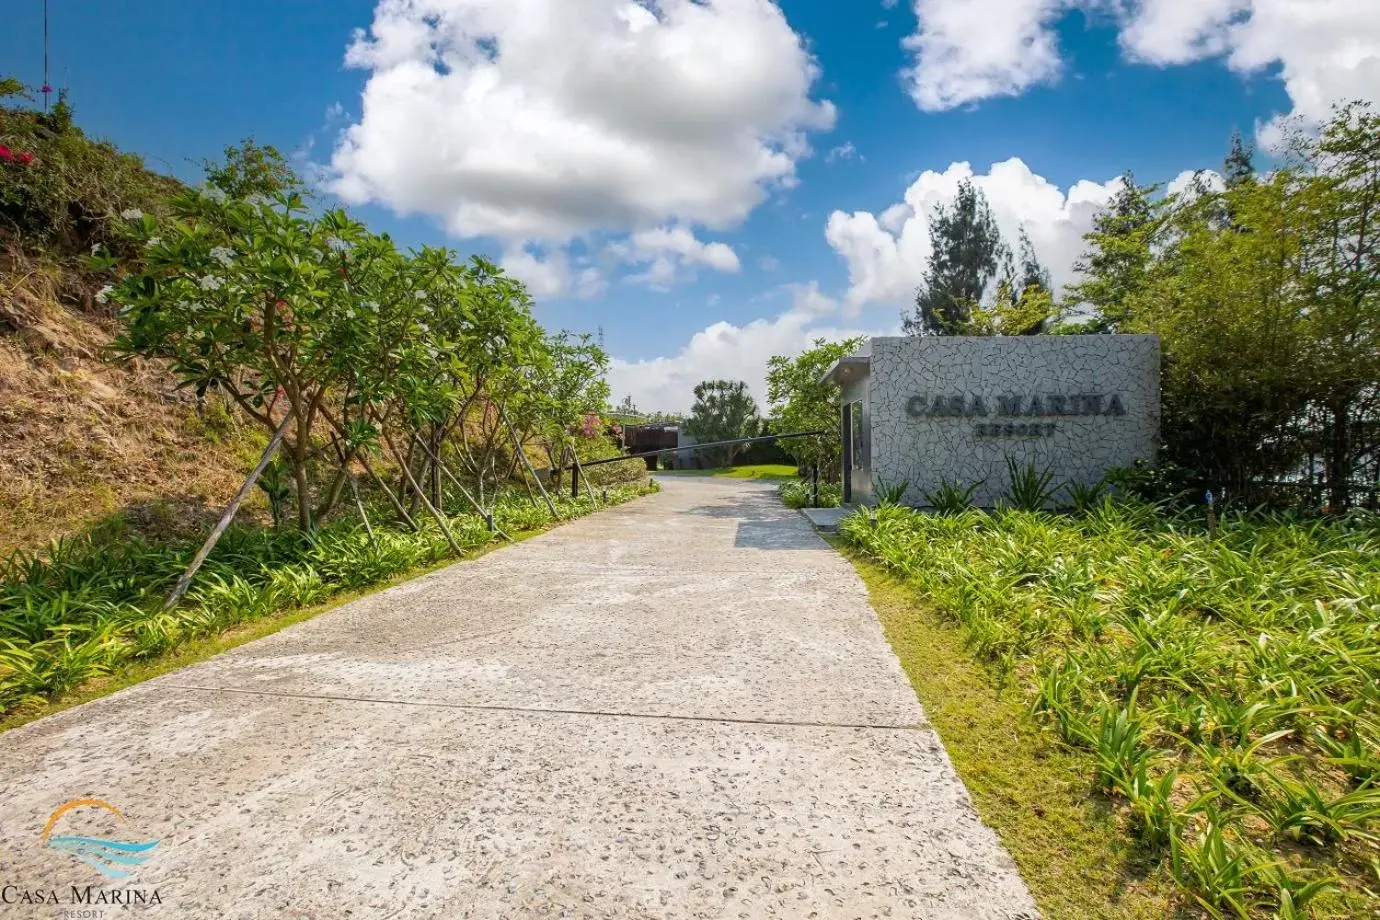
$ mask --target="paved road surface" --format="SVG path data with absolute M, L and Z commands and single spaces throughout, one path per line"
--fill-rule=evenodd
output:
M 0 883 L 68 896 L 72 885 L 157 891 L 160 904 L 129 915 L 192 918 L 804 917 L 1034 918 L 1035 908 L 1010 859 L 979 820 L 884 638 L 855 572 L 761 484 L 677 477 L 660 494 L 575 522 L 537 539 L 417 579 L 207 661 L 0 736 Z M 52 834 L 162 841 L 129 881 L 116 883 L 39 839 L 50 812 L 77 797 L 97 797 L 123 810 L 125 822 L 89 806 L 64 814 Z M 0 904 L 0 916 L 57 917 L 58 907 Z

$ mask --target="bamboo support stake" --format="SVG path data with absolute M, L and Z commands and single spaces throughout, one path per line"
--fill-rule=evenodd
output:
M 495 532 L 510 542 L 513 542 L 512 537 L 494 525 L 492 513 L 485 510 L 459 480 L 440 461 L 429 449 L 425 444 L 418 440 L 418 444 L 427 452 L 433 465 L 459 489 L 469 503 L 486 521 L 491 531 Z M 414 439 L 418 436 L 414 433 Z
M 379 548 L 378 540 L 373 530 L 359 494 L 355 478 L 352 474 L 348 476 L 350 488 L 358 511 L 364 524 L 372 545 L 377 549 Z
M 444 517 L 436 507 L 432 504 L 418 484 L 408 466 L 404 462 L 402 469 L 415 495 L 436 521 L 448 543 L 457 555 L 462 555 L 463 551 L 454 537 Z M 383 435 L 385 441 L 396 457 L 402 462 L 403 458 L 385 431 Z
M 407 511 L 388 485 L 377 472 L 369 461 L 365 451 L 357 451 L 356 455 L 366 471 L 383 492 L 402 519 L 414 532 L 420 532 L 420 528 Z M 322 415 L 339 436 L 345 437 L 345 432 L 341 424 L 333 417 L 329 411 L 323 408 Z M 380 421 L 381 425 L 386 422 L 387 412 Z
M 364 453 L 360 453 L 359 458 L 366 471 L 384 493 L 399 515 L 414 532 L 420 532 L 420 527 L 408 513 L 400 501 L 370 463 Z
M 515 448 L 522 460 L 525 467 L 535 482 L 553 518 L 559 521 L 561 518 L 550 496 L 541 482 L 527 457 L 524 449 L 515 429 L 500 406 L 499 411 L 500 417 L 507 428 L 514 443 Z
M 231 522 L 250 491 L 279 448 L 293 418 L 292 414 L 288 413 L 265 449 L 258 463 L 244 482 L 235 496 L 226 508 L 217 524 L 180 578 L 163 606 L 164 611 L 171 609 L 180 601 L 190 587 L 191 581 Z

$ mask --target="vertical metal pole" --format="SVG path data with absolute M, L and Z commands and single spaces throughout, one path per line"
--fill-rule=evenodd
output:
M 820 508 L 819 487 L 819 469 L 818 464 L 814 464 L 811 471 L 812 485 L 812 507 L 816 508 Z
M 44 112 L 48 111 L 50 80 L 49 55 L 49 7 L 48 0 L 44 1 L 44 82 L 43 86 Z

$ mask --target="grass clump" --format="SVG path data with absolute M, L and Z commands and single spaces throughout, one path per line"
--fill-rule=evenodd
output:
M 1009 688 L 1058 746 L 1074 779 L 1083 776 L 1089 796 L 1114 811 L 1122 835 L 1176 884 L 1185 908 L 1209 917 L 1356 917 L 1375 912 L 1380 881 L 1380 776 L 1380 525 L 1371 517 L 1305 522 L 1281 516 L 1232 517 L 1222 522 L 1214 541 L 1198 521 L 1143 505 L 1105 501 L 1078 517 L 1014 510 L 933 515 L 893 507 L 845 519 L 840 530 L 845 544 L 893 572 L 959 631 L 971 659 L 983 663 L 989 690 Z
M 779 493 L 783 502 L 788 508 L 797 509 L 812 507 L 814 491 L 811 481 L 804 479 L 793 479 L 782 483 L 779 487 Z M 842 503 L 842 484 L 819 482 L 819 507 L 839 507 Z
M 375 525 L 373 538 L 357 519 L 332 520 L 309 535 L 291 528 L 277 531 L 235 526 L 226 532 L 198 574 L 186 601 L 169 611 L 162 611 L 163 599 L 198 547 L 195 543 L 161 545 L 111 534 L 54 542 L 45 554 L 16 553 L 0 565 L 0 719 L 44 706 L 94 680 L 104 678 L 133 663 L 157 660 L 187 643 L 283 612 L 317 605 L 343 592 L 357 591 L 440 562 L 453 555 L 437 524 L 427 520 L 418 532 Z M 511 495 L 496 505 L 496 526 L 513 534 L 540 529 L 550 523 L 547 510 Z M 489 547 L 497 539 L 481 516 L 471 514 L 448 518 L 451 532 L 466 553 Z M 606 502 L 586 492 L 578 499 L 556 498 L 563 519 L 598 511 Z M 647 493 L 644 486 L 604 489 L 607 504 L 617 504 Z
M 1113 806 L 1088 794 L 1087 784 L 1077 779 L 1082 765 L 1076 752 L 1052 748 L 1024 702 L 1012 693 L 994 697 L 990 672 L 968 654 L 960 627 L 929 605 L 917 605 L 911 585 L 858 551 L 843 547 L 868 587 L 869 599 L 925 710 L 926 719 L 939 733 L 983 820 L 998 832 L 1048 920 L 1158 920 L 1172 915 L 1173 885 L 1153 871 L 1153 862 L 1134 839 L 1121 833 Z

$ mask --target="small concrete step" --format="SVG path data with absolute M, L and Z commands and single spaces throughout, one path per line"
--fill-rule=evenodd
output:
M 817 531 L 828 533 L 833 533 L 838 531 L 840 521 L 851 512 L 850 508 L 835 508 L 808 508 L 800 509 L 800 513 L 807 518 Z

